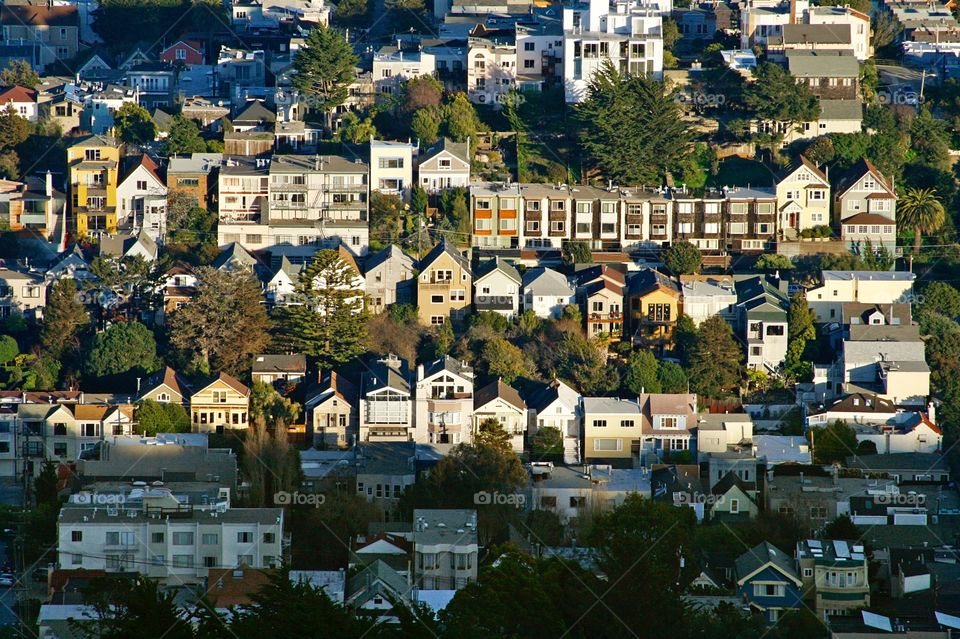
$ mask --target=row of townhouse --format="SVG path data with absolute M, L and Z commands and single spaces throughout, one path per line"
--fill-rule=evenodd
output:
M 568 241 L 584 241 L 594 250 L 629 250 L 633 248 L 662 246 L 686 239 L 706 251 L 760 252 L 771 249 L 777 239 L 796 239 L 802 231 L 835 222 L 841 226 L 841 238 L 852 251 L 864 250 L 867 244 L 894 251 L 896 242 L 895 206 L 897 198 L 892 184 L 866 159 L 857 164 L 838 182 L 831 213 L 831 186 L 826 174 L 804 158 L 780 175 L 774 187 L 728 188 L 697 194 L 684 189 L 602 188 L 572 185 L 482 183 L 471 186 L 471 210 L 473 217 L 473 247 L 493 249 L 524 248 L 558 248 Z

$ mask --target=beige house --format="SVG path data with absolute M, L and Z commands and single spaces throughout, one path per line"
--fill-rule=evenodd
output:
M 346 447 L 357 436 L 359 428 L 359 416 L 358 395 L 356 387 L 348 380 L 333 371 L 323 376 L 318 386 L 308 392 L 304 407 L 306 414 L 306 425 L 308 440 L 312 437 L 313 445 L 324 444 L 330 446 Z
M 412 536 L 414 548 L 413 580 L 415 587 L 421 590 L 457 590 L 476 580 L 478 568 L 477 510 L 449 509 L 415 509 Z
M 223 432 L 225 428 L 238 429 L 246 429 L 248 424 L 250 389 L 228 374 L 221 372 L 218 376 L 197 389 L 190 397 L 190 408 L 191 420 L 194 432 Z
M 3 40 L 9 44 L 19 43 L 31 49 L 30 65 L 39 71 L 46 71 L 47 75 L 72 71 L 65 63 L 77 56 L 79 49 L 79 36 L 80 24 L 78 7 L 74 5 L 56 5 L 52 3 L 32 4 L 13 4 L 5 3 L 0 11 L 0 23 L 3 33 Z
M 138 400 L 150 400 L 161 403 L 178 403 L 186 406 L 190 393 L 189 385 L 174 369 L 168 366 L 154 374 L 145 381 L 138 394 Z
M 419 310 L 420 323 L 427 325 L 441 325 L 448 321 L 458 321 L 464 317 L 472 303 L 472 274 L 469 263 L 452 244 L 443 239 L 421 262 L 421 270 L 417 282 L 417 303 Z
M 583 397 L 582 404 L 584 445 L 583 454 L 584 462 L 599 459 L 629 459 L 640 452 L 640 445 L 643 435 L 641 406 L 637 402 L 613 398 L 597 397 Z
M 5 318 L 13 314 L 21 315 L 27 319 L 38 320 L 42 319 L 46 298 L 46 288 L 42 277 L 34 274 L 0 268 L 0 318 Z
M 133 422 L 133 405 L 83 404 L 27 404 L 18 405 L 18 420 L 23 424 L 24 430 L 21 453 L 28 459 L 63 461 L 76 460 L 81 452 L 91 449 L 104 439 L 117 435 L 131 435 Z M 40 464 L 35 462 L 34 467 L 38 472 Z
M 787 168 L 778 179 L 776 187 L 779 226 L 784 237 L 788 239 L 797 239 L 801 231 L 815 227 L 830 224 L 830 183 L 823 171 L 801 154 L 798 162 Z

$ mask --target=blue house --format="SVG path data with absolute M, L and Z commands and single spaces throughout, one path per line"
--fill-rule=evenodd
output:
M 737 591 L 743 603 L 749 606 L 754 613 L 762 614 L 767 623 L 775 623 L 783 612 L 800 607 L 802 598 L 802 581 L 795 570 L 795 563 L 791 557 L 768 542 L 763 542 L 737 558 L 735 563 Z

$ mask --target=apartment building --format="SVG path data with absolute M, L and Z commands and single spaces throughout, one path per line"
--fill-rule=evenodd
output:
M 117 200 L 118 170 L 120 159 L 120 143 L 112 138 L 94 134 L 83 138 L 67 148 L 67 162 L 69 170 L 70 214 L 77 234 L 81 236 L 92 235 L 117 234 Z
M 188 156 L 169 158 L 166 174 L 168 191 L 181 191 L 193 196 L 201 208 L 210 208 L 216 200 L 219 170 L 223 162 L 223 155 L 218 153 L 195 153 Z
M 467 68 L 467 94 L 471 101 L 480 104 L 501 105 L 504 96 L 517 88 L 517 47 L 514 39 L 470 37 L 468 41 Z
M 135 572 L 173 584 L 202 583 L 210 568 L 239 567 L 269 568 L 279 566 L 283 557 L 284 513 L 282 508 L 229 508 L 221 511 L 195 509 L 183 504 L 171 503 L 170 496 L 159 496 L 145 498 L 142 508 L 134 509 L 118 506 L 64 506 L 58 518 L 58 566 L 67 569 L 104 570 L 108 572 Z
M 473 275 L 470 265 L 456 247 L 444 239 L 420 263 L 420 273 L 417 280 L 417 302 L 420 323 L 434 326 L 441 325 L 448 321 L 460 321 L 470 309 L 472 302 L 472 287 Z
M 38 472 L 44 460 L 63 461 L 76 460 L 81 453 L 92 449 L 106 438 L 132 434 L 133 407 L 129 405 L 87 404 L 79 402 L 50 403 L 55 399 L 38 403 L 20 403 L 17 407 L 17 421 L 20 426 L 17 453 L 25 463 L 33 462 L 34 471 Z
M 805 22 L 810 25 L 824 25 L 849 26 L 851 48 L 857 60 L 864 61 L 873 56 L 873 48 L 871 44 L 871 16 L 849 7 L 839 6 L 814 6 L 807 9 L 804 13 Z
M 663 74 L 663 21 L 661 9 L 651 3 L 632 1 L 612 3 L 608 0 L 592 0 L 588 3 L 563 9 L 563 71 L 566 102 L 571 103 L 584 101 L 590 80 L 609 62 L 622 71 L 634 74 L 648 74 L 659 80 Z
M 374 89 L 377 94 L 400 95 L 407 81 L 425 75 L 434 75 L 436 71 L 436 57 L 429 52 L 417 49 L 407 50 L 394 45 L 388 45 L 380 48 L 373 56 L 372 65 L 372 77 Z
M 445 356 L 439 359 L 417 367 L 414 401 L 415 411 L 414 421 L 415 431 L 415 441 L 439 444 L 467 444 L 473 442 L 473 426 L 471 418 L 474 406 L 474 373 L 472 367 L 449 356 Z
M 826 539 L 822 540 L 809 539 L 797 543 L 796 558 L 803 585 L 804 597 L 812 600 L 816 614 L 825 621 L 831 616 L 853 615 L 870 606 L 870 584 L 868 578 L 868 561 L 863 545 L 858 542 Z
M 413 514 L 414 586 L 422 590 L 457 590 L 476 580 L 478 568 L 478 549 L 477 514 L 475 510 L 457 509 L 415 509 Z
M 847 271 L 823 271 L 821 275 L 822 285 L 809 290 L 806 295 L 808 304 L 820 323 L 841 321 L 843 305 L 852 302 L 885 305 L 912 302 L 913 285 L 916 278 L 915 274 L 907 272 Z
M 361 162 L 352 162 L 339 156 L 274 155 L 272 159 L 230 157 L 225 160 L 219 176 L 220 209 L 217 241 L 222 245 L 237 241 L 249 250 L 270 250 L 274 255 L 285 256 L 293 262 L 306 263 L 318 249 L 346 246 L 354 255 L 366 255 L 369 243 L 368 216 L 369 186 L 367 180 L 368 166 Z
M 392 354 L 370 364 L 367 371 L 362 373 L 359 394 L 359 442 L 399 441 L 414 441 L 414 415 L 411 377 L 408 362 Z

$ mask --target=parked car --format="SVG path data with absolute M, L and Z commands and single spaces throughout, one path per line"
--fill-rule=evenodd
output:
M 9 573 L 2 573 L 0 576 L 0 587 L 11 587 L 15 584 L 15 579 L 13 575 Z

